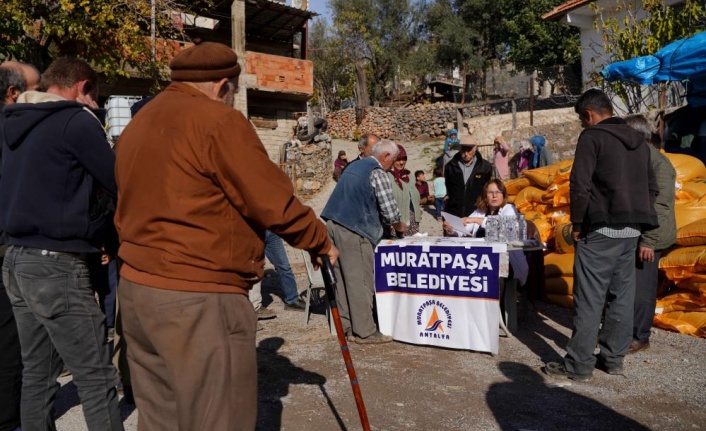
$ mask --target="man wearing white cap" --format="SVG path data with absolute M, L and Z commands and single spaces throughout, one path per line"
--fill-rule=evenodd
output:
M 492 167 L 490 163 L 482 158 L 477 151 L 477 143 L 471 135 L 461 135 L 460 140 L 460 150 L 445 167 L 444 174 L 448 199 L 446 203 L 446 212 L 459 217 L 466 217 L 476 209 L 476 202 L 482 191 L 483 186 L 492 178 Z

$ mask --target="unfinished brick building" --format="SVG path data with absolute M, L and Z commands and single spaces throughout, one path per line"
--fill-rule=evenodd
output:
M 307 10 L 307 0 L 292 0 L 297 7 L 287 6 L 284 1 L 262 0 L 216 0 L 210 10 L 198 17 L 183 15 L 176 17 L 190 38 L 223 43 L 232 47 L 240 59 L 242 71 L 239 82 L 240 90 L 236 96 L 235 107 L 248 117 L 254 125 L 272 160 L 278 163 L 282 144 L 292 138 L 296 122 L 295 113 L 306 112 L 306 103 L 313 95 L 313 63 L 307 59 L 308 23 L 316 14 Z M 116 82 L 101 82 L 101 95 L 104 99 L 111 95 L 144 95 L 149 94 L 153 84 L 151 80 L 135 76 L 129 79 L 121 79 Z M 187 48 L 191 43 L 169 41 Z
M 242 73 L 240 79 L 240 90 L 236 97 L 235 108 L 242 112 L 251 120 L 273 161 L 279 161 L 280 148 L 285 141 L 291 139 L 296 122 L 295 113 L 306 112 L 306 103 L 313 95 L 313 63 L 307 59 L 308 21 L 317 14 L 307 11 L 307 1 L 300 1 L 302 8 L 288 6 L 282 2 L 267 0 L 228 0 L 216 3 L 208 16 L 219 20 L 220 24 L 215 30 L 197 29 L 188 32 L 194 37 L 201 37 L 205 40 L 219 41 L 230 45 L 241 59 Z

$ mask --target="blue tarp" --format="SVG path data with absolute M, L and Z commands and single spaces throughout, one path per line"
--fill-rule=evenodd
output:
M 608 82 L 619 81 L 629 82 L 643 85 L 651 85 L 654 81 L 654 76 L 658 73 L 660 66 L 660 60 L 654 56 L 649 55 L 610 64 L 602 70 L 601 74 Z
M 694 81 L 706 77 L 706 31 L 695 35 L 689 38 L 679 40 L 669 44 L 654 54 L 661 62 L 659 71 L 654 78 L 655 82 L 668 81 L 678 81 L 689 80 Z
M 706 54 L 706 32 L 701 32 L 691 37 L 673 42 L 652 55 L 644 56 L 611 64 L 605 67 L 601 72 L 602 76 L 609 82 L 616 81 L 630 82 L 642 85 L 650 85 L 666 81 L 687 81 L 687 101 L 694 106 L 702 106 L 706 105 Z

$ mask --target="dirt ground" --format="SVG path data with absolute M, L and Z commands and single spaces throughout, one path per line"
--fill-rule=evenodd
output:
M 549 378 L 540 371 L 544 362 L 559 359 L 570 335 L 571 311 L 537 301 L 512 338 L 501 338 L 499 355 L 418 346 L 395 342 L 390 344 L 374 346 L 351 344 L 350 348 L 372 429 L 383 430 L 610 430 L 697 430 L 706 427 L 705 345 L 703 340 L 656 329 L 652 338 L 652 347 L 626 359 L 625 376 L 613 376 L 597 371 L 590 383 L 577 383 Z M 322 307 L 317 307 L 308 326 L 304 326 L 302 314 L 281 311 L 277 319 L 264 323 L 265 329 L 258 333 L 259 391 L 258 430 L 362 430 L 337 340 L 330 334 Z M 271 304 L 274 310 L 281 310 L 281 304 Z
M 377 430 L 647 430 L 698 430 L 706 428 L 706 340 L 655 329 L 651 339 L 651 348 L 626 358 L 624 376 L 612 376 L 596 370 L 592 382 L 580 383 L 546 377 L 540 370 L 544 362 L 561 358 L 571 332 L 571 311 L 539 301 L 527 307 L 513 337 L 501 337 L 499 355 L 419 346 L 396 342 L 384 345 L 365 346 L 352 343 L 350 349 L 372 429 Z M 277 319 L 259 322 L 264 327 L 257 335 L 259 385 L 258 402 L 258 430 L 357 430 L 362 429 L 338 342 L 330 333 L 322 304 L 316 301 L 308 326 L 303 313 L 284 310 L 275 273 L 268 269 L 263 285 L 264 304 L 278 313 Z M 68 379 L 64 379 L 58 402 L 58 430 L 85 430 L 74 388 Z M 430 173 L 432 156 L 441 143 L 406 143 L 410 170 L 425 169 Z M 309 284 L 300 250 L 287 249 L 301 290 Z M 438 236 L 442 231 L 431 213 L 425 212 L 421 231 Z M 138 412 L 121 402 L 127 430 L 135 430 Z M 320 194 L 308 202 L 319 214 L 333 186 L 329 183 Z M 356 156 L 355 143 L 334 140 L 333 154 L 344 148 L 352 160 Z
M 560 359 L 571 333 L 571 311 L 538 301 L 527 307 L 512 338 L 501 337 L 499 355 L 411 345 L 397 342 L 375 346 L 351 344 L 350 348 L 372 429 L 382 430 L 608 430 L 694 430 L 706 428 L 706 340 L 655 329 L 651 348 L 625 359 L 625 376 L 613 376 L 597 371 L 591 383 L 579 383 L 549 378 L 540 370 L 545 362 Z M 330 333 L 322 305 L 316 306 L 309 325 L 304 325 L 302 314 L 282 311 L 275 274 L 269 270 L 262 292 L 275 303 L 270 306 L 280 314 L 275 320 L 262 322 L 264 329 L 258 333 L 258 352 L 260 376 L 258 426 L 259 430 L 351 430 L 362 429 L 338 342 Z M 424 169 L 430 181 L 432 160 L 442 143 L 416 142 L 406 144 L 409 170 Z M 289 250 L 301 290 L 308 284 L 300 252 Z M 423 216 L 421 232 L 440 236 L 441 228 L 428 210 Z M 332 184 L 307 203 L 320 213 L 332 188 Z M 343 148 L 352 160 L 357 154 L 354 142 L 333 141 L 333 155 Z
M 624 376 L 611 376 L 597 370 L 589 384 L 548 378 L 540 369 L 546 361 L 560 359 L 571 333 L 571 311 L 539 301 L 528 306 L 513 338 L 501 337 L 499 355 L 419 346 L 396 342 L 387 345 L 365 346 L 352 343 L 350 347 L 372 430 L 609 430 L 706 430 L 706 340 L 655 329 L 651 348 L 626 359 Z M 280 314 L 275 320 L 262 322 L 264 329 L 258 333 L 259 383 L 258 430 L 353 430 L 362 429 L 338 342 L 330 333 L 322 305 L 315 307 L 310 323 L 305 326 L 302 314 L 283 311 L 274 272 L 269 271 L 263 286 L 264 297 L 274 301 L 270 306 Z M 404 144 L 408 153 L 408 170 L 425 169 L 430 180 L 431 160 L 442 143 L 416 142 Z M 300 252 L 289 250 L 301 290 L 308 284 Z M 439 236 L 442 230 L 429 211 L 424 213 L 420 231 Z M 309 203 L 319 214 L 333 186 L 333 182 Z M 334 141 L 333 155 L 343 148 L 352 160 L 357 153 L 353 142 Z

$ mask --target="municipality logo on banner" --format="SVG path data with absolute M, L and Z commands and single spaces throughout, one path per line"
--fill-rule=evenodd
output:
M 418 336 L 422 338 L 433 338 L 446 340 L 450 340 L 450 336 L 452 327 L 452 322 L 451 313 L 448 307 L 442 302 L 438 300 L 429 300 L 422 303 L 417 312 L 416 319 L 416 324 L 422 328 Z M 441 312 L 441 316 L 443 316 L 443 321 L 440 317 L 439 309 Z M 428 318 L 424 318 L 428 315 Z
M 397 244 L 393 243 L 378 245 L 375 252 L 375 285 L 380 331 L 400 341 L 451 348 L 497 352 L 499 312 L 499 256 L 490 246 L 436 245 Z

